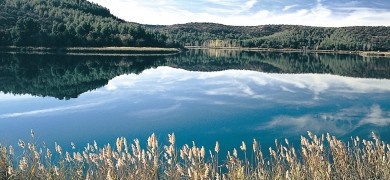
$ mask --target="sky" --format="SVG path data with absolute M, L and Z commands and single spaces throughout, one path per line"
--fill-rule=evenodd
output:
M 390 0 L 286 0 L 88 0 L 106 7 L 116 16 L 127 21 L 145 24 L 165 25 L 182 24 L 192 22 L 208 22 L 219 23 L 229 25 L 235 25 L 250 26 L 270 24 L 287 24 L 317 26 L 335 27 L 346 26 L 390 26 Z

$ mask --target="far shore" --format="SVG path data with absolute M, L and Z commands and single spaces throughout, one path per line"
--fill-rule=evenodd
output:
M 281 52 L 290 53 L 294 52 L 309 53 L 324 53 L 347 54 L 357 54 L 364 57 L 383 57 L 390 58 L 390 51 L 385 52 L 377 51 L 357 51 L 335 50 L 320 50 L 302 49 L 280 48 L 282 49 L 274 48 L 255 48 L 233 47 L 215 47 L 189 46 L 185 46 L 185 49 L 175 48 L 147 47 L 60 47 L 56 48 L 42 47 L 28 47 L 8 46 L 0 47 L 0 52 L 11 53 L 34 54 L 53 54 L 76 55 L 82 55 L 89 56 L 87 55 L 98 56 L 154 56 L 171 55 L 179 53 L 186 49 L 219 50 L 233 50 L 242 51 L 265 52 Z
M 244 51 L 265 52 L 285 52 L 289 53 L 293 52 L 312 53 L 326 53 L 347 54 L 357 54 L 364 57 L 389 57 L 390 59 L 390 52 L 372 51 L 357 51 L 337 50 L 323 50 L 299 49 L 283 48 L 279 49 L 275 48 L 255 48 L 235 47 L 217 47 L 211 48 L 199 46 L 187 46 L 184 48 L 191 49 L 205 49 L 226 50 L 233 50 Z
M 161 55 L 170 55 L 178 53 L 183 50 L 176 48 L 171 48 L 149 47 L 61 47 L 57 48 L 41 47 L 26 47 L 8 46 L 5 47 L 0 47 L 0 52 L 12 53 L 35 54 L 54 54 L 77 55 L 87 55 L 110 56 L 145 56 L 154 55 L 152 56 Z

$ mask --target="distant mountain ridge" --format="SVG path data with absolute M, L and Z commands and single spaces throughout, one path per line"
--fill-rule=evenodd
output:
M 211 23 L 189 23 L 164 26 L 145 26 L 149 28 L 162 31 L 171 35 L 173 39 L 177 40 L 187 46 L 198 46 L 215 48 L 238 47 L 261 48 L 286 48 L 301 49 L 324 50 L 339 50 L 362 51 L 385 51 L 390 50 L 390 27 L 380 26 L 373 26 L 337 27 L 315 27 L 295 25 L 270 25 L 248 26 L 233 26 Z

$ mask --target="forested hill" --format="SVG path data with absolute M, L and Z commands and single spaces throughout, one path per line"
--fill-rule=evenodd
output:
M 112 15 L 108 9 L 85 0 L 0 0 L 0 46 L 32 46 L 55 47 L 92 47 L 115 46 L 150 47 L 167 47 L 200 46 L 212 48 L 237 47 L 262 48 L 291 48 L 296 49 L 366 51 L 390 51 L 390 27 L 344 27 L 340 28 L 320 27 L 314 27 L 291 25 L 232 26 L 210 23 L 194 23 L 166 26 L 143 25 L 124 21 Z
M 135 46 L 158 47 L 176 47 L 172 40 L 168 39 L 167 35 L 154 30 L 146 29 L 140 24 L 126 22 L 112 15 L 109 10 L 96 4 L 83 0 L 0 0 L 0 46 L 7 46 L 11 45 L 24 46 L 44 46 L 48 47 L 81 46 Z
M 385 51 L 390 50 L 390 27 L 378 26 L 380 27 L 367 27 L 363 26 L 334 28 L 330 27 L 315 27 L 291 25 L 272 25 L 250 26 L 232 26 L 210 23 L 190 23 L 167 26 L 147 26 L 148 28 L 158 30 L 169 33 L 176 40 L 187 46 L 199 46 L 215 48 L 230 47 L 271 48 L 286 48 L 301 49 L 324 50 L 346 50 L 353 51 L 357 50 L 370 51 L 375 50 Z

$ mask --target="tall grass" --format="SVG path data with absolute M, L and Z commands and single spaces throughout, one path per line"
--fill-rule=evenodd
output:
M 117 139 L 115 147 L 108 144 L 103 147 L 98 147 L 96 143 L 87 145 L 82 152 L 65 153 L 57 143 L 52 151 L 44 145 L 40 147 L 33 143 L 26 143 L 20 139 L 18 148 L 22 149 L 22 154 L 15 155 L 13 146 L 0 146 L 0 179 L 390 179 L 390 145 L 383 142 L 372 132 L 372 141 L 352 137 L 350 142 L 345 143 L 328 134 L 319 136 L 308 132 L 307 136 L 301 138 L 300 148 L 296 149 L 290 145 L 287 139 L 283 143 L 275 141 L 275 147 L 267 150 L 268 155 L 264 156 L 259 144 L 255 139 L 252 143 L 252 147 L 247 147 L 244 141 L 239 148 L 228 151 L 226 158 L 218 159 L 221 155 L 218 142 L 213 150 L 207 150 L 203 147 L 199 147 L 195 143 L 178 148 L 175 143 L 175 134 L 168 135 L 169 145 L 160 145 L 154 133 L 149 137 L 146 146 L 142 147 L 138 139 L 129 142 L 123 137 Z M 32 132 L 32 138 L 36 134 Z

